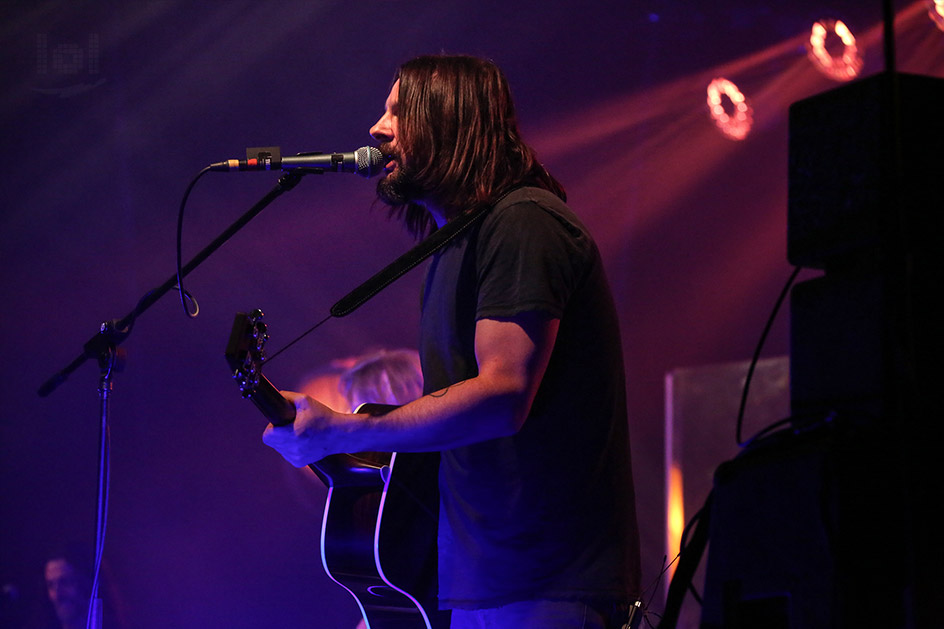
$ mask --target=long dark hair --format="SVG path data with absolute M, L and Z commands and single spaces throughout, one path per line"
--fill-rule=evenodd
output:
M 510 89 L 503 72 L 491 61 L 463 55 L 429 55 L 415 58 L 403 64 L 395 77 L 399 79 L 398 106 L 398 144 L 410 159 L 414 183 L 427 200 L 452 213 L 466 212 L 491 204 L 514 187 L 528 185 L 546 189 L 566 200 L 565 188 L 538 162 L 535 151 L 521 139 Z M 414 235 L 421 236 L 434 227 L 429 214 L 420 204 L 412 203 L 391 209 L 391 214 L 401 217 Z

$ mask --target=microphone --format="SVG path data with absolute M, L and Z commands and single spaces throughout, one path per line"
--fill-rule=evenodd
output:
M 259 171 L 276 170 L 321 173 L 326 171 L 355 173 L 365 177 L 370 177 L 379 173 L 383 165 L 383 154 L 378 148 L 364 146 L 353 152 L 339 153 L 301 153 L 295 156 L 281 157 L 279 147 L 247 148 L 247 160 L 237 160 L 233 159 L 211 164 L 208 170 L 225 172 L 244 171 Z

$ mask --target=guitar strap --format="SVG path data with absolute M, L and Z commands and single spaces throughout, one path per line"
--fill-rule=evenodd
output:
M 348 315 L 404 274 L 413 269 L 421 262 L 464 232 L 493 208 L 498 206 L 506 197 L 519 188 L 513 188 L 498 199 L 494 205 L 483 207 L 461 215 L 446 224 L 363 283 L 333 305 L 330 310 L 331 317 L 341 317 Z

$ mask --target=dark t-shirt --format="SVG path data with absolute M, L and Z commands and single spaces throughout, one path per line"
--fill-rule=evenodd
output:
M 474 335 L 476 320 L 536 312 L 561 321 L 550 361 L 525 424 L 518 434 L 444 452 L 440 468 L 441 509 L 439 535 L 440 605 L 446 608 L 480 608 L 533 599 L 623 600 L 639 594 L 638 538 L 629 455 L 622 351 L 616 313 L 597 247 L 575 215 L 554 194 L 535 188 L 522 188 L 509 194 L 476 225 L 433 257 L 424 288 L 421 329 L 421 353 L 427 394 L 476 375 Z

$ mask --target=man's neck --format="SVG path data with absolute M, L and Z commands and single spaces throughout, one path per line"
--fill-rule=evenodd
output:
M 451 212 L 432 203 L 425 203 L 424 206 L 431 216 L 436 224 L 437 228 L 441 228 L 459 213 L 455 212 Z

